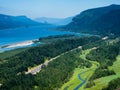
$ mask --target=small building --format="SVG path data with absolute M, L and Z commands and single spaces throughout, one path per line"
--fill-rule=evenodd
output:
M 77 47 L 80 49 L 82 49 L 82 46 Z
M 1 82 L 0 84 L 0 88 L 2 86 Z
M 108 36 L 104 37 L 101 39 L 104 40 L 108 39 Z

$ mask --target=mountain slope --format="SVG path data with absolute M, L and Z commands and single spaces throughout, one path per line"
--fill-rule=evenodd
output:
M 92 30 L 97 30 L 97 31 L 102 33 L 103 34 L 107 32 L 109 34 L 111 33 L 114 34 L 118 35 L 116 34 L 120 35 L 120 9 L 116 10 L 113 10 L 108 13 L 101 16 L 100 18 L 96 19 L 97 20 L 92 23 L 94 25 L 90 25 L 92 26 L 91 29 Z
M 35 21 L 42 23 L 47 23 L 57 25 L 65 25 L 69 24 L 72 20 L 73 17 L 63 18 L 52 18 L 43 17 L 39 18 L 36 18 Z
M 112 32 L 112 28 L 116 28 L 113 26 L 118 26 L 120 25 L 119 21 L 118 23 L 119 20 L 120 22 L 120 19 L 118 15 L 119 13 L 118 14 L 119 10 L 117 9 L 120 9 L 120 5 L 109 5 L 111 6 L 103 7 L 99 8 L 91 9 L 84 11 L 75 17 L 73 19 L 71 23 L 61 28 L 61 29 L 75 32 L 88 32 L 95 33 L 99 34 L 104 32 L 103 31 L 107 33 L 108 32 L 113 33 L 116 33 L 116 31 L 114 32 L 114 31 Z M 116 19 L 114 19 L 114 17 L 118 17 L 118 20 L 117 22 Z M 105 24 L 102 23 L 104 22 Z M 112 26 L 110 26 L 111 24 Z M 110 29 L 111 27 L 111 31 Z
M 37 25 L 41 25 L 41 24 L 30 19 L 25 16 L 12 16 L 0 14 L 0 29 L 6 29 L 19 27 L 32 26 Z

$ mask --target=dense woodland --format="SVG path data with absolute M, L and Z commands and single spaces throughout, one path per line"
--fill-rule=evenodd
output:
M 63 64 L 58 65 L 60 68 L 58 68 L 58 72 L 56 69 L 55 72 L 53 68 L 45 69 L 42 71 L 42 75 L 41 73 L 39 74 L 35 77 L 31 75 L 24 75 L 24 71 L 27 71 L 28 67 L 32 67 L 34 66 L 43 63 L 46 59 L 50 60 L 49 59 L 58 55 L 65 52 L 77 47 L 80 46 L 93 42 L 99 40 L 99 38 L 97 37 L 85 37 L 75 39 L 77 38 L 72 39 L 60 40 L 54 43 L 45 44 L 40 46 L 34 47 L 21 53 L 16 55 L 9 58 L 6 58 L 7 61 L 1 64 L 0 67 L 0 83 L 4 84 L 0 87 L 2 90 L 6 90 L 10 89 L 11 90 L 16 90 L 14 89 L 18 88 L 18 90 L 30 90 L 31 87 L 32 89 L 34 85 L 39 86 L 43 85 L 43 89 L 44 88 L 48 85 L 48 82 L 50 82 L 50 85 L 46 88 L 51 87 L 49 88 L 54 88 L 58 87 L 63 83 L 68 80 L 66 78 L 71 76 L 68 76 L 72 74 L 73 67 L 74 68 L 80 63 L 77 63 L 82 61 L 76 61 L 76 63 L 71 63 L 75 61 L 68 62 L 69 64 L 69 66 L 66 61 L 61 62 L 62 63 L 64 62 L 68 65 L 61 66 Z M 58 84 L 58 83 L 54 85 L 52 80 L 57 80 L 58 78 L 62 80 L 61 83 Z M 61 75 L 61 77 L 52 75 L 53 73 L 56 74 L 57 74 L 57 71 L 59 75 L 60 73 Z M 62 59 L 62 56 L 61 59 L 58 60 L 59 62 L 55 62 L 59 64 L 62 60 L 67 60 L 67 57 L 66 59 Z M 48 80 L 47 82 L 45 79 L 49 76 L 51 76 Z M 38 80 L 42 80 L 43 84 L 40 82 L 38 82 Z M 65 67 L 63 68 L 62 68 L 64 71 L 65 72 L 61 71 L 61 67 Z M 69 58 L 69 55 L 68 58 L 68 59 L 73 58 L 71 57 Z M 54 67 L 52 63 L 50 65 L 52 64 L 52 67 Z M 45 73 L 49 73 L 45 75 L 44 75 Z M 86 64 L 85 64 L 83 65 L 88 65 Z M 75 57 L 74 55 L 72 56 Z M 46 71 L 49 70 L 51 71 Z M 51 72 L 52 70 L 52 74 Z M 63 73 L 67 73 L 65 74 Z M 44 76 L 44 80 L 43 79 Z
M 43 69 L 43 71 L 41 73 L 37 74 L 36 79 L 37 82 L 39 87 L 39 90 L 53 90 L 53 89 L 57 90 L 65 83 L 70 79 L 73 74 L 74 69 L 78 67 L 88 67 L 86 66 L 91 65 L 91 63 L 87 61 L 85 61 L 79 58 L 79 56 L 81 52 L 78 50 L 71 52 L 62 56 L 51 63 L 49 64 L 47 68 Z
M 92 50 L 90 54 L 88 54 L 86 58 L 90 60 L 93 60 L 98 62 L 102 65 L 106 65 L 104 64 L 109 65 L 113 65 L 111 64 L 115 61 L 116 57 L 119 53 L 120 49 L 119 44 L 120 46 L 120 42 L 116 43 L 118 44 L 114 44 L 110 45 L 112 44 L 108 45 L 110 44 L 106 45 L 103 45 L 99 47 L 97 48 L 99 49 Z M 111 52 L 112 50 L 112 54 Z
M 120 14 L 120 5 L 112 5 L 104 7 L 89 9 L 84 11 L 79 14 L 73 18 L 72 22 L 67 25 L 64 26 L 57 29 L 63 30 L 75 32 L 79 32 L 90 33 L 99 34 L 104 36 L 105 35 L 116 35 L 120 36 L 120 16 L 119 18 Z
M 73 37 L 71 38 L 57 39 L 57 41 L 44 44 L 43 44 L 39 46 L 30 48 L 23 52 L 9 58 L 4 59 L 6 60 L 0 60 L 4 63 L 0 63 L 0 83 L 4 84 L 0 87 L 1 90 L 49 90 L 55 90 L 60 89 L 63 84 L 69 81 L 69 80 L 73 74 L 74 69 L 79 67 L 80 68 L 86 67 L 89 68 L 92 66 L 90 62 L 82 59 L 78 56 L 82 53 L 81 49 L 77 49 L 68 53 L 65 54 L 53 61 L 49 63 L 47 67 L 45 65 L 43 68 L 39 73 L 33 76 L 32 74 L 25 75 L 25 71 L 27 71 L 28 67 L 32 67 L 38 65 L 42 63 L 47 59 L 47 60 L 63 53 L 70 50 L 78 47 L 79 46 L 83 46 L 83 50 L 93 47 L 98 47 L 98 48 L 91 51 L 86 57 L 89 60 L 93 60 L 99 62 L 100 64 L 97 68 L 92 76 L 89 80 L 85 88 L 89 88 L 95 85 L 94 80 L 102 77 L 111 75 L 115 75 L 115 72 L 108 69 L 108 66 L 111 66 L 116 59 L 116 57 L 119 53 L 120 49 L 120 42 L 110 43 L 109 44 L 109 40 L 107 41 L 100 40 L 98 37 L 91 37 L 77 38 Z M 119 83 L 119 79 L 115 79 L 117 80 L 113 80 L 109 83 L 109 87 L 104 88 L 104 90 L 112 90 L 120 88 Z M 56 38 L 52 37 L 51 38 L 56 39 L 57 37 Z M 115 87 L 110 87 L 113 85 Z M 48 38 L 46 38 L 48 42 Z M 46 40 L 44 39 L 43 39 L 41 40 Z

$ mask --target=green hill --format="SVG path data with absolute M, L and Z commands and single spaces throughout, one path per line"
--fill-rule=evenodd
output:
M 85 32 L 89 33 L 102 34 L 115 34 L 119 35 L 120 33 L 120 16 L 119 18 L 120 14 L 120 5 L 109 5 L 111 6 L 97 8 L 91 9 L 84 11 L 75 17 L 73 19 L 71 23 L 67 25 L 60 28 L 59 29 L 68 31 L 79 32 Z

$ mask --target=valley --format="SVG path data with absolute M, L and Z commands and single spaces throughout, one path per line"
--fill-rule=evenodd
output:
M 111 4 L 105 1 L 101 3 L 95 0 L 97 2 L 90 2 L 84 6 L 87 0 L 83 1 L 77 1 L 73 2 L 72 0 L 60 2 L 63 0 L 57 1 L 50 0 L 50 2 L 46 0 L 42 1 L 35 0 L 40 3 L 35 4 L 34 1 L 29 1 L 29 4 L 24 1 L 24 4 L 21 4 L 22 7 L 19 6 L 17 1 L 14 2 L 19 9 L 14 7 L 10 2 L 9 4 L 12 5 L 12 8 L 8 5 L 8 3 L 4 5 L 4 3 L 9 1 L 5 0 L 0 2 L 0 13 L 4 11 L 4 9 L 6 13 L 9 9 L 9 14 L 12 10 L 12 12 L 9 16 L 7 13 L 3 14 L 0 14 L 0 90 L 120 90 L 120 5 L 115 3 L 114 5 L 111 0 Z M 79 14 L 75 15 L 79 10 L 80 12 Z M 20 13 L 22 14 L 27 13 L 24 15 L 19 15 Z M 36 7 L 33 6 L 34 3 Z M 26 16 L 27 14 L 30 18 Z M 48 3 L 44 3 L 47 1 Z M 69 7 L 66 5 L 70 5 Z M 68 15 L 68 17 L 64 17 Z M 99 4 L 95 3 L 98 2 Z M 7 5 L 8 7 L 4 6 Z M 52 5 L 49 7 L 47 6 Z
M 111 81 L 118 78 L 119 76 L 119 55 L 117 54 L 115 54 L 117 58 L 112 65 L 109 66 L 109 64 L 105 67 L 108 67 L 109 70 L 114 70 L 115 74 L 110 75 L 100 76 L 100 78 L 94 79 L 92 83 L 91 81 L 91 77 L 93 77 L 97 69 L 99 70 L 100 67 L 103 66 L 102 62 L 96 61 L 94 55 L 95 54 L 100 55 L 102 54 L 92 53 L 95 51 L 100 48 L 107 47 L 110 45 L 110 49 L 116 45 L 118 44 L 116 47 L 120 47 L 119 46 L 119 39 L 118 38 L 114 39 L 108 39 L 104 40 L 101 38 L 95 37 L 85 37 L 69 36 L 64 35 L 62 36 L 58 36 L 46 38 L 41 38 L 40 40 L 44 42 L 45 40 L 46 44 L 40 45 L 39 47 L 34 47 L 34 49 L 31 47 L 25 50 L 26 53 L 22 54 L 21 52 L 23 51 L 20 51 L 21 54 L 17 53 L 19 54 L 16 53 L 16 56 L 13 52 L 13 56 L 8 57 L 10 58 L 4 58 L 8 61 L 2 60 L 1 63 L 1 68 L 2 72 L 1 73 L 2 77 L 1 78 L 1 84 L 3 85 L 0 87 L 5 89 L 6 87 L 11 88 L 18 88 L 15 86 L 11 86 L 9 82 L 5 80 L 4 75 L 3 73 L 8 73 L 6 71 L 4 72 L 4 69 L 2 71 L 2 67 L 5 68 L 7 63 L 8 63 L 9 68 L 13 69 L 13 70 L 8 72 L 16 72 L 16 73 L 9 75 L 12 77 L 14 76 L 15 77 L 10 79 L 10 83 L 11 81 L 15 83 L 14 80 L 18 79 L 17 82 L 22 76 L 24 83 L 22 84 L 19 83 L 15 85 L 20 85 L 24 86 L 24 84 L 28 85 L 29 88 L 33 88 L 35 90 L 39 90 L 43 89 L 48 90 L 51 88 L 52 89 L 53 87 L 62 90 L 91 90 L 95 89 L 97 90 L 101 90 L 107 87 Z M 29 65 L 26 67 L 23 67 L 24 66 L 21 62 L 18 64 L 23 66 L 19 66 L 17 64 L 18 60 L 24 55 L 25 57 L 25 54 L 28 55 L 32 52 L 29 53 L 28 51 L 34 50 L 36 55 L 38 48 L 39 49 L 42 50 L 48 49 L 47 51 L 57 52 L 57 49 L 61 51 L 59 48 L 59 44 L 64 44 L 62 45 L 63 47 L 65 43 L 65 46 L 61 54 L 59 52 L 52 56 L 54 58 L 48 57 L 48 54 L 51 56 L 54 53 L 49 54 L 51 52 L 46 53 L 42 52 L 44 56 L 43 61 L 40 62 L 36 61 L 31 61 Z M 28 83 L 25 81 L 30 80 L 30 82 L 37 82 L 37 86 L 36 84 Z M 12 63 L 15 65 L 15 63 L 16 62 L 16 66 L 15 67 L 17 71 L 12 71 L 14 70 L 14 66 L 13 68 Z M 28 60 L 29 60 L 34 56 L 31 54 L 32 56 L 29 56 Z M 52 84 L 49 86 L 45 87 L 43 86 L 44 84 L 47 85 Z M 91 55 L 91 51 L 93 56 L 94 57 L 89 57 L 89 58 L 87 57 Z M 69 50 L 65 52 L 65 48 L 69 48 Z M 17 57 L 19 57 L 19 59 L 15 60 L 17 59 L 13 59 Z M 48 81 L 46 80 L 50 80 L 49 84 L 47 84 Z M 28 61 L 27 62 L 25 66 L 28 64 L 29 61 Z M 52 48 L 56 47 L 56 49 L 55 50 Z M 82 46 L 82 42 L 87 44 L 83 44 Z M 73 42 L 75 46 L 73 48 Z M 29 87 L 30 84 L 33 87 Z M 33 80 L 30 79 L 32 76 Z M 49 49 L 44 47 L 49 47 Z M 27 58 L 26 57 L 26 60 L 24 59 L 26 62 Z M 94 58 L 93 61 L 91 58 Z M 15 62 L 12 62 L 14 60 L 16 61 Z M 38 61 L 39 59 L 37 55 Z M 108 63 L 112 63 L 111 61 Z M 89 87 L 89 83 L 91 83 L 90 85 Z M 53 81 L 58 80 L 55 82 Z M 89 41 L 89 43 L 86 42 Z M 10 52 L 9 50 L 8 54 Z M 20 67 L 22 68 L 20 69 L 19 67 Z M 26 79 L 24 78 L 25 76 L 26 78 Z M 95 38 L 96 38 L 96 42 L 95 39 Z M 91 38 L 91 43 L 90 41 Z M 54 42 L 55 44 L 52 43 Z M 102 52 L 104 51 L 103 49 Z M 106 53 L 107 54 L 108 50 Z M 41 59 L 42 61 L 42 56 Z M 38 83 L 41 82 L 43 83 Z M 68 43 L 69 41 L 69 45 Z M 47 54 L 47 58 L 46 56 Z M 58 86 L 57 84 L 58 82 Z M 5 88 L 4 86 L 5 84 Z
M 1 74 L 3 77 L 1 77 L 2 80 L 3 81 L 5 80 L 6 83 L 5 83 L 5 85 L 7 85 L 8 86 L 8 84 L 7 83 L 9 83 L 10 84 L 9 81 L 7 81 L 3 77 L 6 77 L 6 76 L 4 76 L 4 73 L 11 72 L 11 74 L 9 74 L 10 76 L 13 77 L 13 76 L 15 77 L 18 78 L 19 76 L 16 76 L 19 73 L 19 75 L 21 76 L 23 71 L 24 72 L 25 68 L 24 66 L 26 66 L 28 63 L 30 59 L 30 56 L 27 63 L 26 63 L 26 60 L 24 59 L 25 62 L 24 62 L 24 64 L 21 63 L 21 64 L 19 63 L 18 59 L 15 59 L 15 58 L 20 56 L 22 58 L 21 56 L 23 53 L 20 54 L 17 54 L 18 55 L 12 56 L 11 58 L 8 58 L 8 60 L 5 63 L 1 63 L 1 67 L 0 67 L 2 71 Z M 91 42 L 93 42 L 93 40 L 95 40 L 95 38 L 96 38 L 96 40 L 99 40 L 99 38 L 96 38 L 96 37 L 87 37 L 84 39 L 84 38 L 80 38 L 79 36 L 78 38 L 73 38 L 73 39 L 70 39 L 70 36 L 68 40 L 67 39 L 63 40 L 61 39 L 62 41 L 58 41 L 58 42 L 57 41 L 55 45 L 57 45 L 57 49 L 56 48 L 54 52 L 57 52 L 56 50 L 57 50 L 57 49 L 60 50 L 60 51 L 58 51 L 59 54 L 61 52 L 61 50 L 64 50 L 62 51 L 63 52 L 63 54 L 61 54 L 62 56 L 59 57 L 54 59 L 58 59 L 62 57 L 65 57 L 68 54 L 68 57 L 69 57 L 69 53 L 71 53 L 72 56 L 72 52 L 76 51 L 76 50 L 74 50 L 74 49 L 76 47 L 76 48 L 82 45 L 82 44 L 87 43 L 87 41 L 91 39 Z M 43 50 L 45 49 L 52 50 L 52 52 L 53 52 L 54 49 L 52 49 L 53 48 L 56 47 L 56 46 L 53 46 L 54 44 L 51 43 L 50 45 L 48 44 L 48 45 L 44 45 L 40 47 L 36 47 L 36 50 L 38 50 L 38 48 L 41 48 L 40 50 L 43 48 Z M 2 68 L 5 68 L 5 67 L 7 68 L 6 65 L 11 68 L 11 70 L 7 71 L 4 72 L 4 69 L 2 69 Z M 48 57 L 47 53 L 45 53 L 42 50 L 41 53 L 45 54 L 45 57 L 44 58 L 46 58 L 45 60 L 50 57 Z M 59 44 L 61 46 L 61 44 L 62 44 L 62 46 L 64 46 L 64 44 L 65 44 L 65 47 L 62 49 L 61 50 L 60 49 L 58 49 L 59 48 Z M 68 53 L 66 52 L 65 54 L 64 51 L 65 49 L 64 48 L 66 48 L 66 51 L 67 49 L 70 50 L 70 52 Z M 49 65 L 51 65 L 51 63 L 56 62 L 57 60 L 51 61 L 50 64 L 49 63 L 47 67 L 49 68 Z M 24 56 L 25 54 L 28 55 L 26 52 L 28 52 L 29 51 L 29 49 L 28 50 L 24 51 L 25 53 L 24 53 Z M 48 52 L 48 54 L 52 55 L 52 54 L 54 54 L 54 53 L 52 53 L 50 54 L 50 52 Z M 38 58 L 38 56 L 37 57 L 38 59 L 36 60 L 39 63 L 38 61 L 39 58 Z M 16 70 L 18 66 L 18 69 L 17 72 L 16 72 Z M 43 70 L 40 73 L 43 71 L 44 71 L 45 68 L 43 68 Z M 16 72 L 16 74 L 15 73 L 12 74 L 12 72 Z M 31 54 L 32 55 L 31 58 L 33 58 L 33 55 Z M 73 51 L 71 51 L 72 48 L 73 48 Z M 12 78 L 10 79 L 11 82 L 11 79 L 14 79 L 14 78 Z M 69 46 L 71 42 L 71 46 Z M 14 64 L 14 66 L 12 65 L 12 63 Z M 17 65 L 17 63 L 19 63 L 19 65 Z M 45 47 L 47 46 L 47 48 L 44 48 Z M 41 62 L 40 63 L 43 63 L 43 61 Z M 63 42 L 66 42 L 66 43 L 63 43 Z M 57 53 L 54 56 L 56 56 Z M 41 57 L 41 60 L 42 60 L 42 57 Z M 10 60 L 10 59 L 13 59 L 13 60 Z M 81 41 L 80 43 L 79 41 Z M 52 47 L 51 49 L 50 47 Z M 13 61 L 14 59 L 15 61 Z M 27 64 L 25 65 L 25 63 Z M 36 63 L 36 65 L 38 64 Z M 60 65 L 62 65 L 61 63 Z M 21 69 L 19 67 L 21 67 Z M 66 44 L 69 44 L 69 45 Z M 21 71 L 21 74 L 20 74 Z M 26 75 L 29 76 L 29 75 Z M 51 45 L 52 44 L 52 46 Z M 77 44 L 75 45 L 75 44 Z M 47 57 L 46 56 L 47 55 Z M 77 56 L 75 55 L 75 56 Z M 75 59 L 73 58 L 73 59 Z M 63 60 L 65 60 L 63 59 Z M 72 62 L 74 62 L 72 61 Z M 31 64 L 33 64 L 31 63 Z M 29 65 L 31 65 L 29 64 Z M 29 66 L 29 67 L 31 67 Z M 27 67 L 26 68 L 27 69 Z M 23 69 L 24 68 L 24 70 Z M 38 80 L 38 81 L 40 81 Z M 59 42 L 59 43 L 58 43 Z M 62 43 L 61 43 L 62 42 Z M 67 43 L 68 42 L 68 43 Z M 32 48 L 31 48 L 32 49 Z M 35 48 L 34 49 L 35 49 Z M 70 49 L 71 48 L 71 49 Z M 36 52 L 36 51 L 35 51 Z M 34 53 L 34 52 L 33 52 Z M 40 52 L 39 52 L 40 53 Z M 35 57 L 36 57 L 36 56 Z M 14 58 L 13 57 L 14 57 Z M 27 58 L 26 59 L 27 59 Z M 35 60 L 35 59 L 34 60 Z M 43 59 L 44 60 L 44 59 Z M 72 60 L 72 59 L 71 59 Z M 13 61 L 13 62 L 12 62 Z M 21 61 L 20 61 L 21 62 Z M 61 62 L 62 63 L 62 62 Z M 35 64 L 35 63 L 34 64 Z M 77 63 L 76 63 L 77 64 Z M 16 65 L 15 65 L 16 64 Z M 10 66 L 9 66 L 10 65 Z M 11 66 L 12 65 L 12 66 Z M 32 65 L 33 66 L 33 65 Z M 71 68 L 71 67 L 70 67 Z M 7 70 L 7 69 L 6 69 Z M 53 69 L 54 70 L 54 69 Z M 15 70 L 15 71 L 14 70 Z M 21 70 L 22 70 L 22 71 Z M 62 73 L 61 73 L 62 74 Z M 38 74 L 37 74 L 38 75 Z M 46 74 L 47 75 L 47 74 Z M 9 76 L 8 76 L 9 77 Z M 13 81 L 13 80 L 12 80 Z M 4 84 L 3 84 L 4 85 Z M 6 86 L 5 87 L 6 87 Z M 9 88 L 10 88 L 10 87 Z
M 85 66 L 81 67 L 75 69 L 73 77 L 71 78 L 69 82 L 64 85 L 63 85 L 62 89 L 63 88 L 62 90 L 83 90 L 85 85 L 86 85 L 86 83 L 90 77 L 94 72 L 95 70 L 99 65 L 99 63 L 92 61 L 90 62 L 92 66 L 90 67 L 83 67 Z M 94 49 L 93 47 L 92 49 L 84 50 L 83 49 L 81 56 L 80 54 L 80 58 L 84 60 L 88 61 L 90 61 L 85 58 L 88 53 L 93 49 Z

